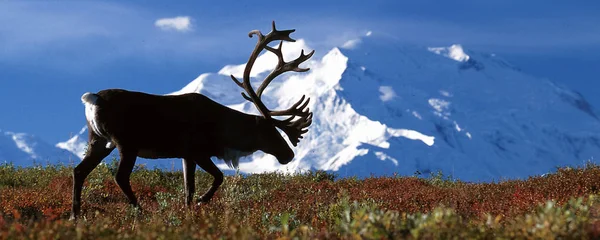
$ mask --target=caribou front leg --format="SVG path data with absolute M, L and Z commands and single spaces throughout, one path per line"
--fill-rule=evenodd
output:
M 208 158 L 196 159 L 196 163 L 204 170 L 208 173 L 212 175 L 214 179 L 211 187 L 200 197 L 199 201 L 205 203 L 209 202 L 219 187 L 223 182 L 224 176 L 220 169 L 213 163 L 211 159 L 207 157 Z
M 193 200 L 193 198 L 195 191 L 195 178 L 196 162 L 193 160 L 184 158 L 182 161 L 183 164 L 184 182 L 186 201 L 186 207 L 190 207 Z

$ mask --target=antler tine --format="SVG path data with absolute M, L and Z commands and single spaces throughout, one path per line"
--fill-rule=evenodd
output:
M 267 46 L 265 46 L 265 49 L 275 54 L 278 58 L 278 63 L 275 69 L 277 69 L 281 67 L 285 62 L 283 58 L 282 47 L 283 41 L 280 41 L 278 48 L 274 48 Z M 259 91 L 260 93 L 260 88 Z M 259 95 L 260 97 L 260 94 Z
M 273 79 L 282 74 L 289 71 L 301 72 L 305 72 L 311 69 L 309 68 L 300 68 L 299 65 L 307 60 L 311 58 L 315 51 L 316 50 L 312 50 L 309 54 L 305 55 L 302 48 L 300 55 L 297 59 L 289 62 L 285 62 L 283 58 L 282 47 L 283 40 L 277 48 L 265 47 L 268 50 L 275 54 L 278 58 L 278 62 L 277 66 L 265 79 L 261 84 L 257 90 L 258 97 L 261 97 L 263 92 Z
M 298 121 L 288 122 L 281 122 L 281 124 L 284 124 L 290 127 L 293 127 L 299 130 L 300 130 L 309 126 L 312 122 L 312 118 L 304 117 L 303 118 L 296 120 Z M 312 117 L 312 113 L 310 116 Z
M 283 116 L 287 115 L 298 116 L 306 116 L 308 113 L 308 111 L 304 111 L 304 107 L 305 109 L 310 101 L 309 97 L 304 103 L 305 95 L 303 95 L 302 98 L 289 108 L 285 110 L 276 111 L 272 111 L 269 113 L 273 116 Z M 303 104 L 299 107 L 297 107 L 301 104 Z
M 240 87 L 245 89 L 244 84 L 241 82 L 236 78 L 232 75 L 230 75 L 231 79 Z M 242 97 L 251 102 L 255 102 L 243 92 L 241 92 Z
M 304 54 L 304 50 L 302 50 L 300 56 L 296 59 L 288 63 L 286 63 L 285 67 L 290 68 L 285 70 L 288 71 L 305 72 L 309 70 L 311 69 L 309 68 L 299 68 L 299 64 L 300 64 L 312 57 L 313 53 L 314 55 L 315 50 L 312 50 L 309 54 L 305 55 Z
M 250 37 L 251 39 L 253 35 L 257 35 L 259 39 L 258 40 L 259 43 L 263 42 L 265 46 L 271 42 L 273 41 L 280 40 L 295 42 L 296 40 L 291 38 L 289 35 L 294 32 L 295 32 L 295 29 L 283 30 L 277 30 L 275 25 L 275 21 L 272 21 L 272 30 L 267 35 L 263 35 L 259 30 L 253 30 L 248 33 L 249 38 Z
M 268 43 L 275 40 L 283 40 L 293 42 L 297 41 L 296 40 L 291 38 L 289 35 L 294 32 L 295 32 L 295 29 L 283 30 L 277 30 L 276 28 L 275 21 L 272 21 L 272 28 L 271 32 L 267 34 L 268 35 L 264 37 L 271 40 L 266 42 Z M 269 38 L 273 37 L 272 38 L 272 39 Z
M 287 124 L 292 122 L 292 120 L 298 116 L 305 117 L 312 114 L 312 113 L 308 112 L 310 111 L 309 107 L 308 109 L 302 113 L 306 113 L 305 114 L 299 115 L 292 115 L 289 117 L 283 120 L 280 120 L 276 119 L 276 121 L 280 121 L 278 122 L 283 123 Z M 296 123 L 298 121 L 297 119 Z
M 276 120 L 275 125 L 279 128 L 283 130 L 288 136 L 293 146 L 297 146 L 298 142 L 304 137 L 302 135 L 309 131 L 305 128 L 309 127 L 312 123 L 312 118 L 313 114 L 309 113 L 308 115 L 304 116 L 297 120 L 292 122 L 291 120 L 294 116 L 282 121 L 280 120 Z
M 238 86 L 243 88 L 244 87 L 242 82 L 241 82 L 231 74 L 230 76 L 231 78 Z

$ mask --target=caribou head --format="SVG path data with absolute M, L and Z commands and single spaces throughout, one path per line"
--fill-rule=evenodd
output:
M 305 56 L 303 49 L 298 58 L 289 62 L 284 61 L 283 57 L 282 48 L 283 41 L 296 42 L 289 35 L 296 30 L 277 30 L 274 21 L 272 23 L 272 31 L 266 35 L 257 30 L 250 31 L 248 36 L 258 35 L 258 41 L 248 60 L 243 73 L 243 81 L 239 81 L 235 76 L 231 75 L 231 79 L 240 87 L 244 89 L 245 93 L 241 92 L 243 97 L 254 104 L 263 117 L 256 126 L 260 129 L 259 140 L 263 145 L 261 150 L 275 156 L 281 164 L 288 164 L 294 157 L 294 153 L 276 129 L 277 128 L 281 129 L 288 137 L 293 146 L 297 146 L 299 141 L 308 130 L 306 128 L 312 124 L 312 113 L 307 106 L 311 98 L 305 98 L 305 95 L 291 107 L 285 110 L 273 111 L 268 109 L 262 101 L 261 97 L 265 89 L 271 81 L 281 74 L 290 71 L 305 72 L 311 69 L 307 68 L 300 68 L 299 65 L 310 58 L 314 54 L 314 50 Z M 260 53 L 264 49 L 275 54 L 278 59 L 278 63 L 274 69 L 263 81 L 255 92 L 250 83 L 250 74 L 252 67 Z M 269 43 L 280 40 L 278 48 L 268 46 Z M 283 120 L 272 118 L 275 116 L 288 116 L 288 118 Z

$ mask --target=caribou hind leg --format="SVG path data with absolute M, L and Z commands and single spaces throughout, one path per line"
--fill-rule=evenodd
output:
M 214 179 L 211 187 L 200 197 L 199 201 L 205 203 L 209 202 L 219 187 L 223 182 L 224 176 L 220 169 L 215 165 L 209 157 L 205 157 L 207 158 L 196 159 L 196 163 L 204 170 L 211 175 L 212 175 Z
M 89 142 L 87 151 L 82 161 L 74 168 L 73 173 L 73 181 L 72 204 L 72 210 L 70 220 L 76 220 L 80 214 L 81 198 L 81 193 L 84 181 L 94 168 L 107 156 L 112 152 L 114 148 L 106 148 L 107 144 L 107 141 L 97 136 L 93 136 Z
M 185 157 L 182 161 L 183 165 L 184 182 L 186 201 L 186 207 L 190 207 L 193 200 L 193 198 L 195 191 L 195 178 L 196 162 L 190 159 L 185 159 Z

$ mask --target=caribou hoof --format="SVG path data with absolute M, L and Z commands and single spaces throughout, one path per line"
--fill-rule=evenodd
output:
M 209 203 L 212 197 L 213 196 L 202 195 L 198 200 L 198 205 L 202 204 L 203 203 Z

